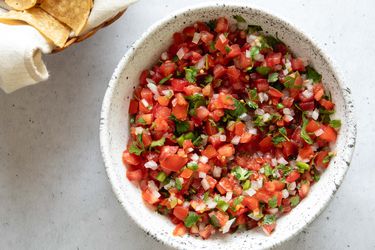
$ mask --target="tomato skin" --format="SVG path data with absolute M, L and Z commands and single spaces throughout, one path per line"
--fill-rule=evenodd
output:
M 272 137 L 270 136 L 266 136 L 266 137 L 262 139 L 259 143 L 260 150 L 264 153 L 268 152 L 269 151 L 273 148 Z
M 150 204 L 154 204 L 158 202 L 159 200 L 159 199 L 155 197 L 151 191 L 147 188 L 146 190 L 142 192 L 142 197 L 146 202 Z
M 163 63 L 160 67 L 160 72 L 162 73 L 164 77 L 166 77 L 174 73 L 177 67 L 176 68 L 176 64 L 170 61 L 167 61 Z
M 256 87 L 259 92 L 265 92 L 269 90 L 269 84 L 267 80 L 265 79 L 257 79 L 255 82 Z
M 220 17 L 217 21 L 215 29 L 215 32 L 219 33 L 223 33 L 227 32 L 229 27 L 228 20 L 226 18 L 222 17 Z
M 131 181 L 139 181 L 143 179 L 143 173 L 141 169 L 139 169 L 131 171 L 128 169 L 126 172 L 126 174 L 127 178 Z
M 187 217 L 189 210 L 187 207 L 180 206 L 176 206 L 173 210 L 173 215 L 182 221 Z
M 269 53 L 265 59 L 266 61 L 267 66 L 269 67 L 273 67 L 281 63 L 281 59 L 282 55 L 279 51 L 279 53 Z
M 287 158 L 290 156 L 295 155 L 297 152 L 297 147 L 294 143 L 290 141 L 287 141 L 282 143 L 283 151 L 284 156 Z
M 273 97 L 278 98 L 279 98 L 283 97 L 283 93 L 276 89 L 272 87 L 269 87 L 268 94 Z
M 129 105 L 129 114 L 132 115 L 137 114 L 138 112 L 138 101 L 134 99 L 131 99 Z
M 202 155 L 206 156 L 209 159 L 216 157 L 218 153 L 217 152 L 215 148 L 213 147 L 215 146 L 209 145 L 202 151 Z
M 297 171 L 296 170 L 292 171 L 288 176 L 287 175 L 286 182 L 291 183 L 295 181 L 299 178 L 300 178 L 300 173 Z
M 202 31 L 200 32 L 201 36 L 201 40 L 206 44 L 211 43 L 209 42 L 213 41 L 214 37 L 214 35 L 207 31 Z
M 329 110 L 333 110 L 334 106 L 334 104 L 332 102 L 325 99 L 321 99 L 319 102 L 321 106 L 322 106 L 326 109 Z
M 214 68 L 213 72 L 215 80 L 216 79 L 222 77 L 226 72 L 226 71 L 225 67 L 219 64 L 217 64 Z
M 235 44 L 230 46 L 230 51 L 227 55 L 227 58 L 233 58 L 239 56 L 241 54 L 241 50 L 238 44 Z
M 187 36 L 188 37 L 193 37 L 195 32 L 197 31 L 195 30 L 194 26 L 187 26 L 189 27 L 185 27 L 183 30 L 183 34 Z
M 238 136 L 242 136 L 245 132 L 246 128 L 246 125 L 245 124 L 241 122 L 237 122 L 234 127 L 234 134 Z
M 307 111 L 311 111 L 315 109 L 315 105 L 314 101 L 310 101 L 306 102 L 302 102 L 298 105 L 300 106 L 302 110 Z
M 313 157 L 314 153 L 312 147 L 309 145 L 305 145 L 304 147 L 299 149 L 299 156 L 303 159 L 309 159 Z
M 224 55 L 227 53 L 226 48 L 227 44 L 228 46 L 229 40 L 227 39 L 226 38 L 223 42 L 220 37 L 216 40 L 215 47 L 218 50 Z
M 169 81 L 171 81 L 172 90 L 175 92 L 183 92 L 185 87 L 189 85 L 189 82 L 187 80 L 179 79 L 175 79 L 173 78 Z
M 210 113 L 208 109 L 205 107 L 203 106 L 201 106 L 196 109 L 196 114 L 199 119 L 203 121 L 207 120 L 208 117 Z
M 310 120 L 307 125 L 306 128 L 306 132 L 311 133 L 315 132 L 316 130 L 320 129 L 321 126 L 319 122 L 317 122 L 314 120 Z
M 127 151 L 126 149 L 123 153 L 122 158 L 122 160 L 125 165 L 129 164 L 130 165 L 139 165 L 141 161 L 141 158 L 138 156 L 134 154 L 129 153 L 128 149 Z
M 231 82 L 235 82 L 239 79 L 240 75 L 240 72 L 235 66 L 231 66 L 227 68 L 226 73 L 228 77 Z
M 235 151 L 235 149 L 233 145 L 234 144 L 227 144 L 223 146 L 218 149 L 218 151 L 217 151 L 220 156 L 229 157 L 233 155 Z
M 268 235 L 272 235 L 271 234 L 274 230 L 276 227 L 276 223 L 272 223 L 274 224 L 267 225 L 263 225 L 262 228 L 264 232 Z
M 256 198 L 248 196 L 245 196 L 242 202 L 242 204 L 252 211 L 257 210 L 255 209 L 259 209 L 259 202 Z
M 182 236 L 186 234 L 187 233 L 187 229 L 184 225 L 183 223 L 179 223 L 175 228 L 173 232 L 173 235 L 176 236 Z
M 303 71 L 301 72 L 305 71 L 305 68 L 303 60 L 300 58 L 293 58 L 291 61 L 293 71 Z
M 324 163 L 324 159 L 328 156 L 329 151 L 320 151 L 322 152 L 318 152 L 315 158 L 315 162 L 317 170 L 318 169 L 324 169 L 328 167 L 329 163 L 329 162 Z
M 319 136 L 319 138 L 325 141 L 330 142 L 335 142 L 337 137 L 337 133 L 333 128 L 328 125 L 329 126 L 322 125 L 323 134 Z
M 178 155 L 169 155 L 164 159 L 160 160 L 160 166 L 165 169 L 167 169 L 174 172 L 178 172 L 179 170 L 187 164 L 188 160 L 186 157 L 182 157 Z
M 315 84 L 313 87 L 314 98 L 316 101 L 320 101 L 324 95 L 324 89 L 323 84 L 319 83 L 320 84 Z
M 271 197 L 267 192 L 260 190 L 254 195 L 255 197 L 255 198 L 262 202 L 267 203 L 268 203 L 268 202 Z

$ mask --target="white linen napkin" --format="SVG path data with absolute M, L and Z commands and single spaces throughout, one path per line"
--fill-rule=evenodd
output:
M 0 86 L 6 93 L 10 93 L 20 88 L 35 84 L 48 79 L 49 75 L 45 64 L 42 59 L 42 54 L 50 53 L 54 46 L 43 37 L 36 29 L 29 25 L 9 25 L 0 23 Z M 82 33 L 87 32 L 113 17 L 138 0 L 95 0 L 92 10 L 88 19 L 88 22 Z M 6 5 L 3 0 L 0 0 L 0 13 L 5 12 Z

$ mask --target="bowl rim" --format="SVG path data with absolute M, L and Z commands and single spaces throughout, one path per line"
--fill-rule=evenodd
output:
M 119 82 L 120 76 L 124 70 L 135 50 L 151 33 L 171 20 L 176 16 L 180 16 L 187 12 L 207 8 L 233 7 L 236 8 L 249 8 L 260 12 L 264 15 L 276 20 L 284 25 L 289 26 L 295 33 L 309 41 L 327 63 L 331 71 L 337 80 L 338 86 L 343 93 L 343 97 L 344 103 L 348 112 L 346 116 L 349 121 L 348 126 L 347 141 L 351 141 L 353 146 L 345 148 L 346 162 L 346 166 L 342 175 L 332 190 L 332 196 L 324 200 L 321 207 L 301 226 L 297 227 L 294 231 L 274 244 L 271 248 L 278 246 L 294 237 L 315 220 L 327 207 L 332 198 L 342 183 L 350 166 L 350 164 L 354 151 L 356 142 L 357 130 L 355 115 L 355 109 L 351 95 L 351 90 L 346 84 L 336 62 L 331 58 L 327 54 L 318 44 L 313 37 L 306 34 L 297 26 L 293 24 L 274 12 L 257 5 L 247 3 L 229 2 L 225 3 L 209 2 L 205 2 L 184 7 L 174 11 L 163 18 L 158 20 L 146 29 L 142 34 L 130 47 L 117 65 L 115 70 L 107 87 L 103 100 L 100 118 L 100 147 L 107 175 L 117 199 L 127 214 L 146 234 L 164 245 L 174 248 L 182 248 L 178 245 L 176 245 L 160 236 L 156 233 L 149 232 L 145 226 L 141 223 L 138 218 L 133 217 L 131 213 L 128 212 L 128 208 L 123 204 L 119 189 L 116 184 L 115 172 L 111 170 L 111 165 L 109 148 L 109 144 L 107 139 L 108 135 L 108 120 L 110 111 L 111 101 L 114 93 L 115 87 Z M 262 246 L 260 249 L 264 249 L 269 247 Z

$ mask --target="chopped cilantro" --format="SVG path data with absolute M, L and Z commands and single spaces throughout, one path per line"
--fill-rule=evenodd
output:
M 204 83 L 206 84 L 210 84 L 213 80 L 213 76 L 211 75 L 207 75 L 204 79 Z
M 322 76 L 313 68 L 309 66 L 306 67 L 307 73 L 307 78 L 313 80 L 313 82 L 320 82 L 322 78 Z
M 274 196 L 268 200 L 268 206 L 271 208 L 276 208 L 277 206 L 277 198 L 278 197 Z
M 263 30 L 261 26 L 255 25 L 248 25 L 247 29 L 246 30 L 247 34 L 250 34 L 261 31 Z
M 180 135 L 188 131 L 190 127 L 190 124 L 186 121 L 182 121 L 178 119 L 172 114 L 169 118 L 170 120 L 174 121 L 176 129 L 175 128 L 175 133 L 176 135 Z
M 184 225 L 189 228 L 190 228 L 199 220 L 199 216 L 194 212 L 189 212 L 188 216 L 186 217 L 184 221 Z
M 229 46 L 225 46 L 225 49 L 226 53 L 230 53 L 231 52 L 231 48 Z
M 176 189 L 180 191 L 182 188 L 182 184 L 180 179 L 178 178 L 176 178 L 175 181 L 175 187 L 178 188 Z
M 334 157 L 334 153 L 332 152 L 330 152 L 326 155 L 328 156 L 325 156 L 322 162 L 325 164 L 330 162 L 330 160 Z
M 302 118 L 303 122 L 301 130 L 301 138 L 305 140 L 305 142 L 309 144 L 313 144 L 313 141 L 306 131 L 306 128 L 308 121 L 304 114 L 302 114 Z
M 134 143 L 130 146 L 129 151 L 130 153 L 138 155 L 138 156 L 141 155 L 144 150 L 143 148 L 140 148 Z
M 210 219 L 209 220 L 210 224 L 211 224 L 215 227 L 220 227 L 220 223 L 218 219 L 215 214 L 211 214 L 213 215 L 210 215 Z
M 251 184 L 250 180 L 247 180 L 242 184 L 243 190 L 248 190 L 250 188 Z
M 283 109 L 284 107 L 285 106 L 281 103 L 278 103 L 276 107 L 278 108 L 276 109 Z
M 268 75 L 271 70 L 271 68 L 266 66 L 260 66 L 256 68 L 256 71 L 260 74 L 264 76 Z
M 152 141 L 150 147 L 151 148 L 161 146 L 163 146 L 165 142 L 165 137 L 162 137 L 162 138 L 156 141 Z
M 273 174 L 273 170 L 269 164 L 267 164 L 269 163 L 265 164 L 264 169 L 264 173 L 266 176 L 267 177 L 272 176 Z
M 170 78 L 174 75 L 172 74 L 171 74 L 166 77 L 162 78 L 159 82 L 160 85 L 164 84 L 166 82 L 170 79 L 172 79 Z
M 300 201 L 300 200 L 299 196 L 295 196 L 291 198 L 290 199 L 290 203 L 292 207 L 294 207 L 298 205 Z
M 204 96 L 199 94 L 195 94 L 191 96 L 188 96 L 185 98 L 189 100 L 189 115 L 194 116 L 196 113 L 196 109 L 201 106 L 205 106 L 206 104 L 206 100 Z
M 194 171 L 198 170 L 198 164 L 195 162 L 190 162 L 187 164 L 187 168 Z
M 144 125 L 146 124 L 146 122 L 143 117 L 140 117 L 137 121 L 137 123 Z
M 267 214 L 266 214 L 263 219 L 263 221 L 262 221 L 264 225 L 270 225 L 274 223 L 275 223 L 276 218 L 275 215 Z
M 238 166 L 233 169 L 232 169 L 231 173 L 239 180 L 241 181 L 244 180 L 248 179 L 252 173 L 252 172 L 239 166 Z
M 257 104 L 254 102 L 249 100 L 249 102 L 248 100 L 246 104 L 252 109 L 257 109 L 258 108 L 258 104 Z
M 246 21 L 242 16 L 238 15 L 233 15 L 233 17 L 237 22 L 241 22 L 246 23 Z
M 331 120 L 329 123 L 330 126 L 334 128 L 340 128 L 341 126 L 341 120 Z
M 287 131 L 286 131 L 285 127 L 282 127 L 278 129 L 279 132 L 285 139 L 289 141 L 289 139 L 287 135 Z
M 210 29 L 212 31 L 215 29 L 216 25 L 216 20 L 211 20 L 207 22 L 206 23 L 206 24 Z
M 241 204 L 244 198 L 243 196 L 239 196 L 237 197 L 233 200 L 233 202 L 231 208 L 232 211 L 236 211 L 237 210 L 237 206 Z
M 277 81 L 278 79 L 279 74 L 276 72 L 269 74 L 268 77 L 268 82 L 272 83 Z
M 196 78 L 198 71 L 195 67 L 186 67 L 185 70 L 185 78 L 186 78 L 188 82 L 193 83 L 197 82 L 196 81 Z
M 234 98 L 233 98 L 235 109 L 233 110 L 226 110 L 225 112 L 231 116 L 232 118 L 236 118 L 246 112 L 247 110 L 243 102 L 240 101 Z
M 256 46 L 253 46 L 250 50 L 250 55 L 253 60 L 255 56 L 260 53 L 260 48 Z

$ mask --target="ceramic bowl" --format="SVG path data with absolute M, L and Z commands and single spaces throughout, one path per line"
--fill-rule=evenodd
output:
M 313 41 L 294 26 L 263 10 L 243 5 L 205 4 L 181 10 L 160 21 L 147 30 L 131 48 L 122 59 L 114 73 L 109 85 L 103 102 L 100 132 L 101 148 L 107 173 L 115 194 L 128 214 L 148 235 L 165 244 L 180 249 L 263 249 L 277 246 L 298 233 L 318 216 L 327 205 L 340 185 L 349 166 L 354 147 L 356 134 L 355 121 L 353 117 L 353 105 L 350 95 L 350 91 L 343 83 L 336 71 L 336 67 L 316 45 Z M 167 218 L 152 211 L 143 203 L 139 189 L 126 179 L 124 167 L 121 158 L 129 137 L 128 115 L 127 110 L 132 93 L 138 82 L 140 71 L 153 65 L 172 42 L 172 34 L 197 21 L 207 21 L 222 16 L 227 16 L 233 22 L 232 15 L 240 15 L 246 19 L 248 23 L 259 25 L 270 34 L 276 36 L 285 42 L 296 55 L 307 59 L 322 75 L 326 87 L 331 93 L 337 109 L 336 116 L 342 120 L 342 126 L 337 141 L 333 146 L 337 153 L 318 183 L 313 186 L 307 198 L 288 214 L 278 219 L 276 229 L 271 236 L 267 236 L 258 229 L 233 234 L 223 235 L 206 240 L 187 235 L 180 237 L 174 237 L 172 233 L 174 226 Z

